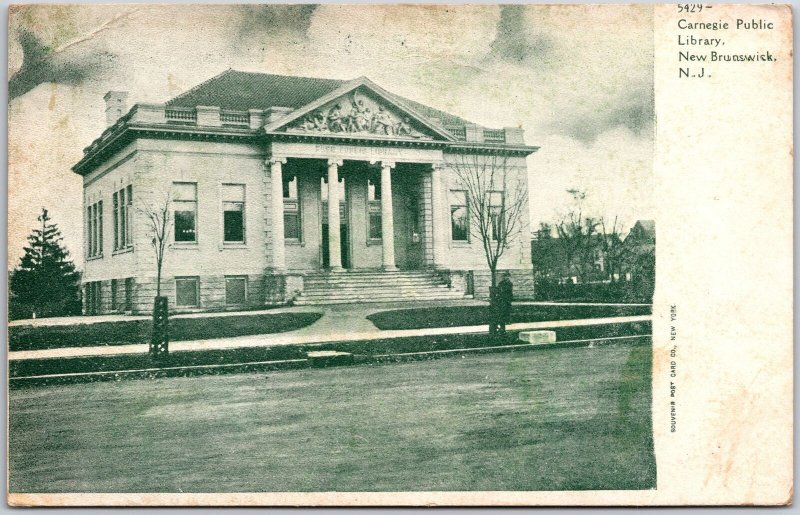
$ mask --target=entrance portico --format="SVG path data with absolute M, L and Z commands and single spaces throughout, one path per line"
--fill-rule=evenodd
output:
M 438 149 L 403 148 L 272 141 L 270 145 L 271 156 L 266 163 L 271 199 L 266 199 L 271 206 L 269 219 L 272 247 L 271 264 L 274 272 L 326 269 L 334 273 L 346 269 L 381 269 L 387 271 L 432 268 L 437 265 L 436 234 L 440 235 L 439 247 L 444 246 L 447 230 L 441 210 L 441 195 L 435 193 L 434 182 L 439 180 L 442 152 Z M 299 217 L 299 231 L 293 231 L 294 217 Z M 284 202 L 270 201 L 282 198 Z

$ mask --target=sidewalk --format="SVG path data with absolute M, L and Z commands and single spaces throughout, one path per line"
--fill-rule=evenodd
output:
M 637 307 L 648 306 L 652 306 L 652 304 L 642 303 L 616 303 L 594 302 L 575 302 L 553 301 L 515 301 L 513 305 L 531 305 L 554 306 L 613 306 L 617 307 L 624 306 L 632 306 Z
M 241 348 L 270 347 L 291 345 L 401 338 L 417 336 L 432 336 L 452 334 L 465 334 L 489 332 L 486 324 L 471 326 L 402 330 L 379 330 L 369 321 L 364 318 L 364 306 L 343 305 L 324 307 L 325 315 L 318 321 L 310 326 L 291 332 L 207 340 L 181 341 L 170 343 L 170 352 L 215 350 Z M 48 349 L 42 350 L 8 352 L 8 360 L 16 360 L 75 357 L 82 356 L 108 356 L 128 354 L 143 354 L 148 352 L 148 344 L 133 344 L 127 345 Z M 513 331 L 546 328 L 569 327 L 651 321 L 652 315 L 616 317 L 509 324 L 506 329 Z M 384 311 L 387 306 L 380 306 L 379 310 L 371 306 L 370 311 Z
M 477 299 L 466 299 L 462 300 L 409 302 L 392 302 L 364 304 L 345 304 L 280 307 L 254 310 L 234 311 L 220 311 L 174 314 L 169 318 L 199 318 L 241 316 L 268 314 L 307 312 L 344 312 L 358 310 L 367 314 L 385 310 L 414 308 L 434 306 L 487 305 L 488 301 Z M 29 319 L 9 321 L 8 326 L 30 326 L 34 327 L 79 325 L 112 322 L 144 320 L 149 320 L 151 315 L 134 315 L 112 314 L 110 315 L 78 316 Z M 604 303 L 541 301 L 521 301 L 514 301 L 514 305 L 593 306 L 650 306 L 650 304 Z
M 118 322 L 142 320 L 151 320 L 151 315 L 137 315 L 111 314 L 109 315 L 99 315 L 59 317 L 28 319 L 9 321 L 9 327 L 20 326 L 30 326 L 35 327 L 54 326 L 84 325 L 111 322 Z M 191 313 L 173 314 L 169 318 L 199 318 L 257 315 L 264 314 L 274 314 L 288 312 L 320 312 L 313 306 L 304 306 L 302 307 L 286 307 L 239 311 L 218 311 Z

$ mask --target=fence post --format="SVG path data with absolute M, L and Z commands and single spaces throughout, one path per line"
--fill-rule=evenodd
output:
M 149 351 L 150 356 L 154 358 L 162 358 L 168 355 L 169 332 L 168 329 L 168 298 L 164 296 L 159 296 L 154 299 L 153 320 L 152 332 Z

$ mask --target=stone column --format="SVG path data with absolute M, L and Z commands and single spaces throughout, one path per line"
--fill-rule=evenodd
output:
M 342 165 L 343 161 L 334 159 L 328 159 L 328 220 L 329 242 L 329 262 L 331 271 L 342 271 L 341 255 L 340 232 L 340 208 L 338 178 L 338 167 Z
M 270 167 L 271 183 L 271 214 L 272 236 L 272 266 L 274 271 L 282 271 L 286 269 L 285 260 L 284 227 L 283 182 L 282 171 L 282 164 L 286 163 L 286 158 L 272 157 L 267 161 Z
M 432 224 L 433 248 L 433 263 L 435 268 L 446 268 L 446 257 L 448 233 L 449 233 L 444 212 L 444 185 L 442 167 L 441 163 L 432 163 L 431 180 Z
M 394 242 L 393 213 L 392 195 L 391 171 L 395 164 L 391 162 L 381 162 L 381 205 L 383 264 L 383 269 L 387 271 L 398 270 L 395 263 Z

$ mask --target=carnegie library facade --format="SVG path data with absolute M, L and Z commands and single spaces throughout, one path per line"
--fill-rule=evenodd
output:
M 501 156 L 511 171 L 527 184 L 526 157 L 538 149 L 525 144 L 521 128 L 489 129 L 393 94 L 366 78 L 344 81 L 227 71 L 162 104 L 135 104 L 129 109 L 125 92 L 110 92 L 105 96 L 108 128 L 87 149 L 72 170 L 83 177 L 84 249 L 84 309 L 87 314 L 120 312 L 145 313 L 152 311 L 157 272 L 151 213 L 166 214 L 169 222 L 160 288 L 174 311 L 237 309 L 291 302 L 300 304 L 449 299 L 488 296 L 490 275 L 482 243 L 470 230 L 466 191 L 450 165 L 457 156 Z M 497 267 L 510 272 L 517 296 L 533 295 L 528 206 Z

